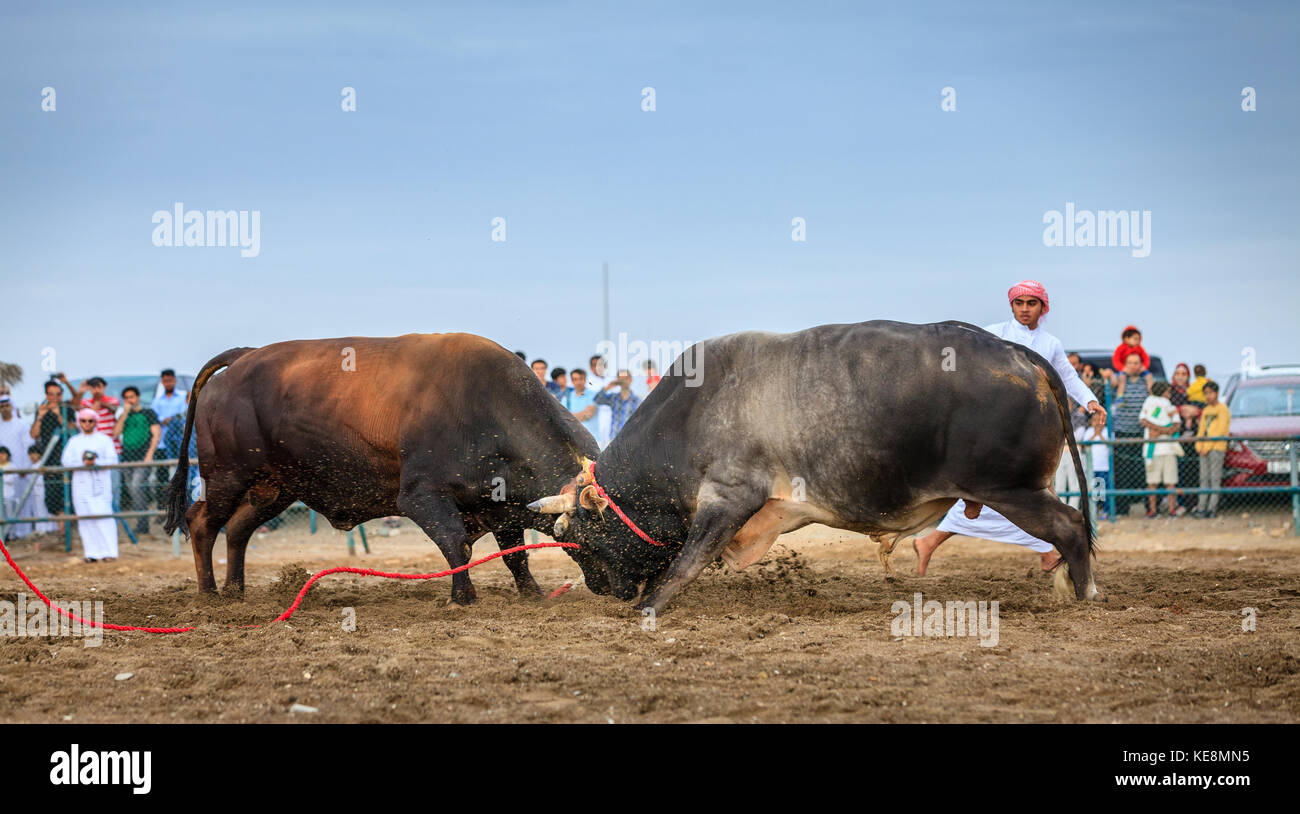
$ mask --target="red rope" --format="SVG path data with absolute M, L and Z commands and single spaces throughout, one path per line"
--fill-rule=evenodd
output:
M 536 543 L 505 549 L 458 567 L 435 573 L 419 574 L 387 573 L 371 569 L 348 567 L 336 567 L 323 570 L 315 574 L 306 582 L 289 608 L 268 624 L 285 621 L 293 615 L 314 583 L 325 576 L 337 573 L 348 573 L 392 579 L 425 580 L 450 576 L 503 556 L 527 550 L 556 547 L 565 548 L 579 548 L 575 543 Z M 195 627 L 149 627 L 127 626 L 95 622 L 81 618 L 56 605 L 37 588 L 12 558 L 2 539 L 0 539 L 0 552 L 20 578 L 47 606 L 65 616 L 84 625 L 117 631 L 132 631 L 156 634 L 170 634 L 194 631 Z
M 628 528 L 643 540 L 655 546 L 663 547 L 664 543 L 656 541 L 641 529 L 622 511 L 595 479 L 594 462 L 592 462 L 589 469 L 593 485 L 601 497 L 606 500 L 609 506 Z

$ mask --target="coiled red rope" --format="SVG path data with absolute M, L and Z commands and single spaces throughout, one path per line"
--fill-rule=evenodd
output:
M 272 624 L 289 619 L 296 611 L 312 586 L 323 577 L 338 573 L 347 573 L 391 579 L 424 580 L 439 578 L 453 575 L 506 555 L 528 550 L 546 548 L 578 548 L 578 544 L 553 542 L 522 545 L 498 551 L 458 567 L 439 572 L 423 574 L 393 573 L 354 567 L 336 567 L 319 571 L 307 580 L 291 605 L 279 616 L 266 624 Z M 117 631 L 129 631 L 156 634 L 172 634 L 194 631 L 196 627 L 146 627 L 109 624 L 83 619 L 56 605 L 34 585 L 13 559 L 3 540 L 0 538 L 0 551 L 9 565 L 32 592 L 49 607 L 64 616 L 83 625 Z M 551 598 L 567 591 L 571 583 L 551 593 Z M 248 625 L 251 629 L 261 625 Z

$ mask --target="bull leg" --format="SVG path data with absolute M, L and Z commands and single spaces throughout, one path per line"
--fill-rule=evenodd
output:
M 1022 492 L 986 501 L 988 505 L 1005 516 L 1024 531 L 1055 546 L 1068 568 L 1068 577 L 1073 584 L 1075 599 L 1106 600 L 1096 587 L 1091 572 L 1091 558 L 1082 516 L 1079 511 L 1063 503 L 1049 489 L 1033 492 Z
M 446 497 L 425 491 L 417 495 L 418 487 L 409 488 L 404 484 L 397 501 L 401 513 L 410 518 L 434 541 L 452 568 L 458 568 L 470 562 L 471 542 L 460 513 L 452 502 Z M 452 575 L 452 603 L 459 605 L 472 604 L 476 599 L 476 593 L 467 570 Z
M 890 558 L 899 541 L 904 535 L 900 533 L 886 532 L 888 533 L 870 534 L 871 539 L 878 544 L 878 557 L 883 568 L 885 580 L 892 582 L 895 577 L 895 572 L 892 566 Z
M 655 577 L 647 586 L 645 595 L 635 607 L 638 611 L 650 607 L 657 615 L 684 588 L 718 557 L 750 518 L 762 508 L 765 498 L 761 490 L 752 489 L 747 486 L 721 486 L 707 483 L 700 491 L 710 493 L 710 501 L 697 509 L 688 535 L 682 549 L 663 572 Z
M 216 594 L 217 590 L 214 575 L 212 553 L 216 538 L 221 522 L 212 522 L 209 512 L 209 502 L 199 501 L 192 504 L 187 511 L 186 517 L 191 539 L 199 591 L 205 594 Z
M 519 594 L 525 597 L 541 596 L 543 592 L 531 573 L 529 567 L 527 551 L 506 555 L 502 558 L 514 578 Z M 524 532 L 521 527 L 507 527 L 493 531 L 500 551 L 523 545 Z
M 228 596 L 242 596 L 245 586 L 245 557 L 247 546 L 253 533 L 265 523 L 280 514 L 294 502 L 295 498 L 279 496 L 273 502 L 257 506 L 250 502 L 242 502 L 226 525 L 227 568 L 223 592 Z

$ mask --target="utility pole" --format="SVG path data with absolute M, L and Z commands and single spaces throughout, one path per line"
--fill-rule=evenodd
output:
M 604 334 L 602 339 L 611 340 L 609 297 L 609 266 L 608 262 L 602 262 L 603 291 Z

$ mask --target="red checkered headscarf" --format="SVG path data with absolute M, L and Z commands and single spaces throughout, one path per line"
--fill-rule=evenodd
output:
M 1036 280 L 1023 280 L 1010 288 L 1008 292 L 1009 303 L 1021 296 L 1032 296 L 1040 299 L 1043 304 L 1043 315 L 1047 314 L 1050 309 L 1048 295 L 1043 285 Z

